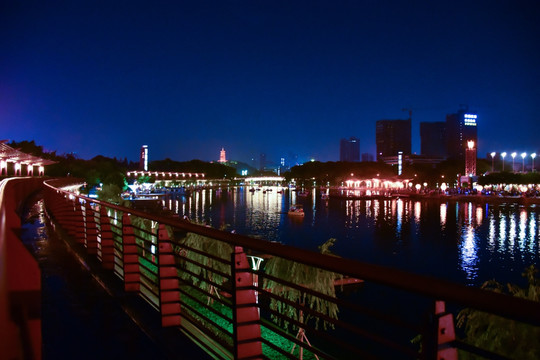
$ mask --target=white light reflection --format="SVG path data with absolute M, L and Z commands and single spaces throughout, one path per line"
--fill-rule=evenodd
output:
M 510 221 L 509 236 L 508 241 L 509 239 L 509 243 L 508 250 L 509 248 L 510 257 L 513 261 L 514 257 L 514 249 L 516 234 L 516 221 L 515 214 L 510 215 Z
M 476 209 L 476 222 L 477 226 L 481 226 L 482 225 L 483 217 L 483 208 L 480 206 L 479 205 Z
M 496 221 L 493 213 L 490 213 L 489 218 L 488 248 L 488 250 L 492 253 L 496 252 L 495 251 L 495 247 L 496 229 Z
M 380 200 L 374 200 L 373 203 L 373 216 L 376 220 L 377 219 L 379 218 L 380 210 Z
M 536 230 L 536 218 L 535 213 L 531 213 L 531 215 L 529 221 L 529 251 L 530 253 L 534 253 L 536 241 L 535 242 Z
M 366 200 L 365 204 L 366 206 L 366 218 L 373 218 L 373 214 L 372 210 L 373 204 L 371 200 Z
M 402 226 L 403 210 L 403 202 L 401 199 L 397 199 L 395 205 L 397 209 L 396 216 L 396 234 L 399 238 L 401 235 Z
M 502 253 L 503 252 L 504 252 L 506 247 L 507 229 L 507 220 L 506 216 L 499 211 L 499 247 L 498 251 Z
M 421 215 L 421 211 L 422 205 L 421 207 L 421 202 L 418 201 L 414 203 L 414 215 L 415 223 L 419 224 L 420 223 Z
M 522 256 L 524 255 L 526 238 L 527 218 L 527 211 L 523 208 L 520 213 L 519 232 L 519 240 L 518 238 L 519 248 Z
M 446 225 L 447 219 L 447 205 L 446 203 L 442 203 L 440 206 L 440 220 L 441 228 L 444 229 Z
M 461 255 L 460 257 L 462 270 L 466 273 L 466 278 L 470 281 L 470 285 L 474 283 L 474 279 L 478 276 L 478 268 L 477 264 L 478 262 L 477 245 L 475 235 L 475 231 L 473 226 L 469 224 L 465 226 L 464 233 L 462 237 L 461 249 Z

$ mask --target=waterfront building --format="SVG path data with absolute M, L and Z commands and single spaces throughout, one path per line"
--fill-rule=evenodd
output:
M 148 171 L 148 145 L 143 145 L 141 148 L 140 154 L 139 169 L 140 170 L 144 171 Z
M 44 176 L 45 168 L 46 165 L 50 165 L 56 163 L 55 161 L 44 159 L 28 154 L 22 152 L 6 144 L 8 140 L 0 140 L 0 176 Z
M 456 114 L 448 114 L 446 117 L 446 133 L 447 155 L 448 158 L 460 159 L 464 159 L 468 141 L 472 141 L 476 144 L 478 143 L 477 138 L 477 114 L 469 112 L 467 109 L 460 109 Z
M 421 154 L 425 156 L 436 158 L 446 158 L 447 149 L 446 148 L 446 122 L 420 122 L 420 130 L 421 150 Z
M 411 155 L 411 118 L 405 120 L 380 120 L 376 122 L 376 137 L 377 159 L 378 160 L 382 159 L 388 156 L 397 156 L 400 151 L 405 155 Z
M 360 140 L 354 137 L 350 137 L 349 139 L 344 139 L 346 138 L 340 140 L 340 161 L 345 162 L 356 162 L 360 161 Z

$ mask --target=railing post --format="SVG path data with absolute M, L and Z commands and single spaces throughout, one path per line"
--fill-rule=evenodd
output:
M 85 245 L 85 238 L 86 234 L 85 231 L 84 208 L 79 199 L 80 198 L 75 198 L 72 200 L 73 206 L 73 216 L 72 227 L 74 235 L 76 242 Z
M 444 301 L 435 301 L 429 317 L 428 325 L 424 334 L 422 344 L 422 359 L 453 360 L 457 360 L 458 358 L 457 349 L 451 344 L 455 339 L 455 333 L 453 317 L 452 313 L 446 313 Z
M 123 259 L 124 281 L 125 291 L 136 292 L 140 291 L 140 271 L 138 251 L 133 227 L 130 219 L 128 213 L 124 213 L 122 220 L 122 230 L 123 234 L 122 238 L 123 248 Z
M 113 234 L 109 217 L 108 216 L 106 207 L 100 204 L 100 225 L 101 229 L 100 233 L 101 239 L 101 259 L 103 268 L 113 270 L 115 264 L 114 247 L 114 243 Z M 99 250 L 98 253 L 99 256 Z
M 455 332 L 453 315 L 450 313 L 446 313 L 445 305 L 445 301 L 435 301 L 435 315 L 437 319 L 438 330 L 437 337 L 437 343 L 438 347 L 437 352 L 437 360 L 458 360 L 457 348 L 453 347 L 452 342 L 455 341 Z
M 97 255 L 98 245 L 98 231 L 94 213 L 94 211 L 91 206 L 89 201 L 87 201 L 85 207 L 85 218 L 86 244 L 88 253 L 93 255 Z
M 62 193 L 57 192 L 55 196 L 54 204 L 54 208 L 53 212 L 55 219 L 62 228 L 69 234 L 69 228 L 70 224 L 69 219 L 71 211 L 70 202 L 68 198 L 67 200 Z
M 180 293 L 179 289 L 180 285 L 175 261 L 175 257 L 170 237 L 165 225 L 160 224 L 158 234 L 158 269 L 159 279 L 160 301 L 160 307 L 162 322 L 162 326 L 179 326 L 181 322 Z
M 234 351 L 235 359 L 262 357 L 262 352 L 260 322 L 259 308 L 257 302 L 257 294 L 253 284 L 253 276 L 245 253 L 242 247 L 236 246 L 232 255 L 232 265 L 231 269 L 233 292 L 232 290 L 233 310 L 233 331 Z

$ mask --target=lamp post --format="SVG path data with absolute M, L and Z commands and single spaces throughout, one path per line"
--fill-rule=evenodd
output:
M 536 153 L 532 153 L 531 155 L 532 161 L 532 172 L 533 172 L 535 171 L 534 166 L 534 160 L 536 156 Z
M 512 168 L 512 172 L 516 171 L 514 169 L 514 167 L 515 161 L 514 160 L 517 154 L 516 152 L 513 152 L 511 155 L 513 162 Z
M 525 153 L 527 152 L 523 152 L 522 154 L 521 152 L 521 156 L 523 161 L 522 166 L 522 171 L 524 174 L 524 160 L 527 154 Z
M 504 160 L 507 154 L 506 152 L 502 152 L 501 154 L 502 160 L 502 170 L 504 173 Z
M 492 158 L 492 172 L 494 172 L 494 158 L 496 154 L 496 152 L 491 152 L 491 154 L 490 154 Z

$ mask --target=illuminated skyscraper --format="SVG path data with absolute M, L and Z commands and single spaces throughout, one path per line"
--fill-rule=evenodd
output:
M 351 139 L 340 139 L 340 161 L 347 162 L 356 162 L 360 161 L 360 140 L 354 137 L 349 138 Z
M 477 115 L 469 112 L 465 109 L 461 109 L 456 114 L 448 114 L 446 117 L 446 124 L 447 154 L 448 158 L 460 159 L 464 159 L 468 141 L 474 141 L 476 148 L 477 140 Z
M 141 146 L 140 157 L 139 169 L 141 170 L 148 171 L 148 146 L 146 145 Z
M 400 151 L 405 155 L 411 155 L 411 120 L 410 118 L 406 120 L 380 120 L 376 122 L 376 136 L 377 160 L 389 156 L 397 156 Z

